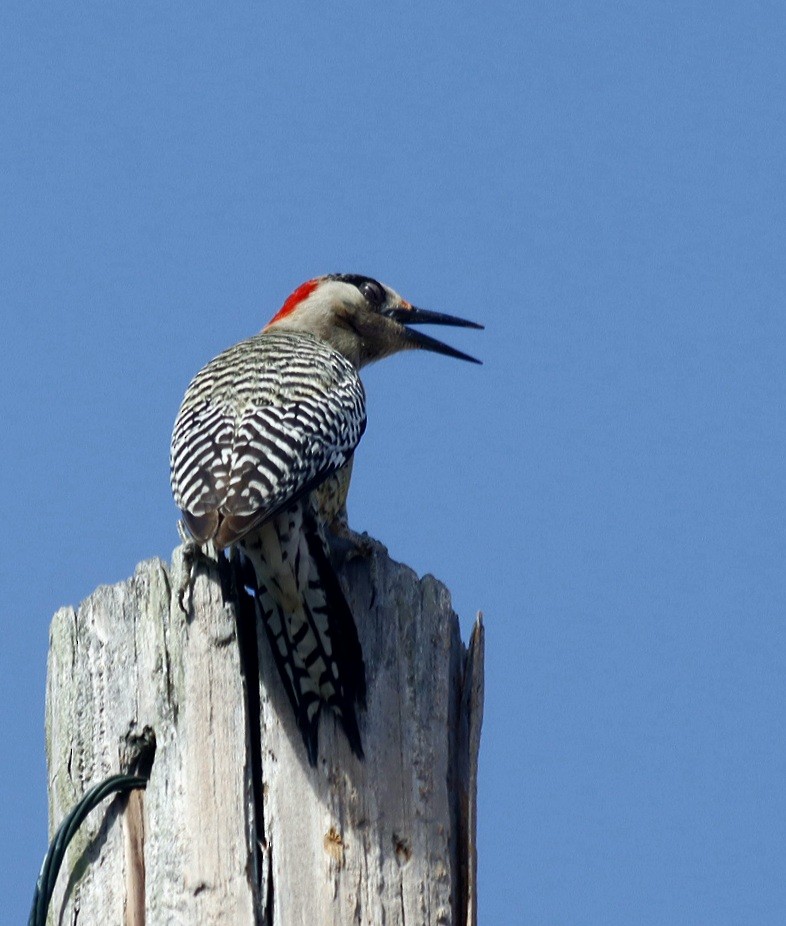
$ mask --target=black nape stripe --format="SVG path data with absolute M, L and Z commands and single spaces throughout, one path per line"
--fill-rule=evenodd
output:
M 330 274 L 326 277 L 329 279 L 347 283 L 359 287 L 364 283 L 371 283 L 381 287 L 381 284 L 373 278 L 367 276 L 355 274 Z

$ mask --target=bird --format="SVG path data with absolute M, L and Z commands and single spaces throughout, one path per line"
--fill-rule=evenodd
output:
M 366 427 L 365 391 L 358 372 L 370 363 L 405 350 L 424 350 L 475 363 L 482 362 L 409 326 L 428 324 L 482 329 L 483 325 L 450 315 L 417 308 L 391 288 L 370 277 L 357 274 L 329 274 L 308 280 L 296 289 L 259 333 L 226 349 L 199 371 L 187 388 L 174 425 L 170 450 L 171 488 L 190 542 L 211 555 L 236 555 L 257 615 L 265 629 L 276 665 L 312 766 L 318 762 L 318 727 L 323 708 L 331 708 L 343 728 L 353 754 L 364 757 L 357 713 L 366 707 L 366 670 L 355 621 L 331 562 L 328 536 L 347 537 L 346 504 L 354 453 Z

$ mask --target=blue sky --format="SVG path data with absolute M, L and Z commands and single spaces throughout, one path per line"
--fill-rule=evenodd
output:
M 259 329 L 299 282 L 325 271 L 377 275 L 416 304 L 485 322 L 486 332 L 450 332 L 451 342 L 486 361 L 478 368 L 430 355 L 405 355 L 367 371 L 370 425 L 358 453 L 350 502 L 351 522 L 387 543 L 393 556 L 447 582 L 466 633 L 478 608 L 487 618 L 487 688 L 479 805 L 480 922 L 499 924 L 780 924 L 786 921 L 786 734 L 784 392 L 786 13 L 782 4 L 546 2 L 309 4 L 41 4 L 7 0 L 0 9 L 0 296 L 3 330 L 5 541 L 0 573 L 4 593 L 0 717 L 5 753 L 0 822 L 0 894 L 11 923 L 24 921 L 47 834 L 43 710 L 48 624 L 54 609 L 131 574 L 138 560 L 170 553 L 177 541 L 167 470 L 169 429 L 191 374 L 219 350 Z

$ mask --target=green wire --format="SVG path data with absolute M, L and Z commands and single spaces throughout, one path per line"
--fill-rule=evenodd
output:
M 90 789 L 67 815 L 58 828 L 45 856 L 36 885 L 28 926 L 46 926 L 48 911 L 56 880 L 69 843 L 88 814 L 102 801 L 111 794 L 146 787 L 147 778 L 125 774 L 118 774 L 109 777 Z

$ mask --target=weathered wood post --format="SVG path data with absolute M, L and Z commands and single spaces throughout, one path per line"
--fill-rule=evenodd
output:
M 366 759 L 358 762 L 330 715 L 321 721 L 319 766 L 311 768 L 263 634 L 237 618 L 233 604 L 225 604 L 215 568 L 201 566 L 184 612 L 177 597 L 187 568 L 179 548 L 170 568 L 160 561 L 143 562 L 128 582 L 100 588 L 79 607 L 58 610 L 51 627 L 46 723 L 50 790 L 50 824 L 53 828 L 88 787 L 114 771 L 150 770 L 148 789 L 103 805 L 88 820 L 72 846 L 52 904 L 50 924 L 146 926 L 289 926 L 293 924 L 449 924 L 474 926 L 476 919 L 475 796 L 483 691 L 483 628 L 479 619 L 465 649 L 446 589 L 430 576 L 419 580 L 411 570 L 390 560 L 381 544 L 373 544 L 371 556 L 347 562 L 340 574 L 358 624 L 368 675 L 368 710 L 360 716 Z

